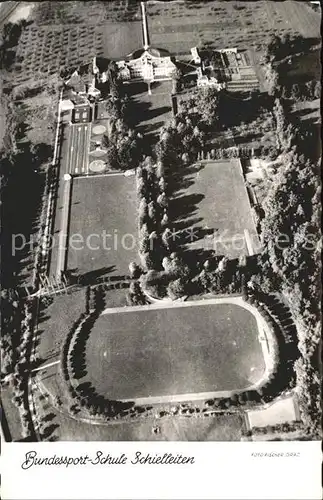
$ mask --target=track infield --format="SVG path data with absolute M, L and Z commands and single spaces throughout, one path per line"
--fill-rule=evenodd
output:
M 86 366 L 87 374 L 82 381 L 89 381 L 99 394 L 112 399 L 137 401 L 141 398 L 168 396 L 176 401 L 176 396 L 180 395 L 244 389 L 258 382 L 264 374 L 265 364 L 260 343 L 258 339 L 258 327 L 256 319 L 251 312 L 238 305 L 229 303 L 206 305 L 185 303 L 170 307 L 148 306 L 140 309 L 126 308 L 115 313 L 112 308 L 98 318 L 92 330 L 86 346 Z
M 99 273 L 106 268 L 112 273 L 120 275 L 129 273 L 128 265 L 132 261 L 136 261 L 138 257 L 137 250 L 137 218 L 136 183 L 135 176 L 126 177 L 121 174 L 103 175 L 79 178 L 74 178 L 72 196 L 69 232 L 69 239 L 67 263 L 67 269 L 77 269 L 79 273 Z

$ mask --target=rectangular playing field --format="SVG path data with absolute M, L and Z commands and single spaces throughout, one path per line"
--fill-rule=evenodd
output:
M 137 213 L 136 186 L 135 176 L 126 177 L 122 174 L 111 174 L 104 176 L 74 178 L 73 185 L 70 219 L 67 269 L 77 269 L 80 274 L 99 271 L 108 267 L 112 273 L 119 275 L 127 274 L 129 262 L 137 259 Z
M 195 172 L 186 176 L 186 180 L 189 180 L 187 188 L 182 190 L 178 196 L 172 201 L 173 213 L 179 214 L 178 218 L 191 223 L 182 233 L 189 249 L 195 249 L 214 250 L 217 255 L 226 255 L 231 258 L 257 253 L 260 248 L 260 244 L 253 217 L 240 163 L 238 159 L 230 160 L 207 161 L 198 166 Z M 182 208 L 187 206 L 187 212 Z M 177 221 L 181 225 L 181 220 Z
M 87 375 L 82 381 L 89 381 L 98 393 L 112 399 L 127 399 L 183 395 L 213 391 L 222 391 L 246 388 L 261 378 L 264 368 L 264 363 L 261 346 L 258 340 L 258 328 L 256 319 L 249 311 L 236 304 L 226 303 L 206 305 L 189 303 L 167 307 L 149 306 L 140 309 L 128 308 L 121 310 L 110 309 L 97 320 L 87 341 L 86 354 L 86 365 Z

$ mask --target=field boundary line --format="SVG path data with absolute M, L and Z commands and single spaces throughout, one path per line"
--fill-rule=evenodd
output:
M 151 396 L 128 399 L 118 399 L 118 401 L 125 402 L 133 401 L 137 405 L 162 404 L 169 403 L 173 403 L 175 404 L 183 402 L 205 400 L 219 398 L 225 398 L 230 396 L 239 392 L 244 392 L 252 389 L 256 386 L 253 385 L 246 388 L 240 390 L 220 391 L 215 391 L 195 393 L 190 393 L 180 394 L 161 396 Z
M 78 175 L 72 176 L 77 180 L 82 179 L 86 179 L 102 177 L 115 176 L 121 176 L 125 177 L 124 173 L 120 172 L 115 172 L 117 173 L 110 173 L 92 174 L 88 174 Z
M 247 309 L 251 312 L 253 312 L 253 308 L 249 308 L 244 305 L 245 304 L 240 295 L 239 296 L 229 297 L 225 297 L 202 299 L 197 300 L 175 301 L 163 301 L 149 305 L 128 306 L 109 308 L 104 309 L 101 315 L 117 313 L 124 312 L 144 311 L 165 308 L 188 307 L 195 306 L 225 304 L 234 304 L 239 305 Z

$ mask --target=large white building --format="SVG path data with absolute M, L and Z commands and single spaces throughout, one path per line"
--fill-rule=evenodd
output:
M 119 69 L 119 74 L 123 81 L 143 80 L 149 82 L 171 79 L 176 69 L 175 59 L 166 51 L 149 47 L 147 48 L 136 51 L 124 60 L 116 62 Z

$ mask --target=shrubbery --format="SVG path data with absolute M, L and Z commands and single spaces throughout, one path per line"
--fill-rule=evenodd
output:
M 249 430 L 249 435 L 257 434 L 260 435 L 284 433 L 294 432 L 299 430 L 303 430 L 303 426 L 302 422 L 298 421 L 294 421 L 296 422 L 288 422 L 272 425 L 270 425 L 262 427 L 253 427 L 250 432 Z
M 110 168 L 120 170 L 135 169 L 139 164 L 142 158 L 143 146 L 143 139 L 141 135 L 128 127 L 120 118 L 113 123 L 112 129 L 108 135 L 104 136 L 103 145 L 106 149 Z
M 161 270 L 161 262 L 164 255 L 169 251 L 169 247 L 165 243 L 164 232 L 168 229 L 167 224 L 168 218 L 167 214 L 168 206 L 168 198 L 165 189 L 165 184 L 162 177 L 158 177 L 162 172 L 162 168 L 161 163 L 154 164 L 149 156 L 137 170 L 137 188 L 138 204 L 139 226 L 139 252 L 143 268 L 145 272 L 152 270 Z
M 34 300 L 17 306 L 21 313 L 20 320 L 19 342 L 17 344 L 10 344 L 10 351 L 6 350 L 6 354 L 10 356 L 10 365 L 4 367 L 10 371 L 4 373 L 9 373 L 11 377 L 9 382 L 13 393 L 12 401 L 18 409 L 21 420 L 23 437 L 33 435 L 34 431 L 31 413 L 29 406 L 28 395 L 28 388 L 29 374 L 31 366 L 32 343 L 33 337 L 33 315 Z

